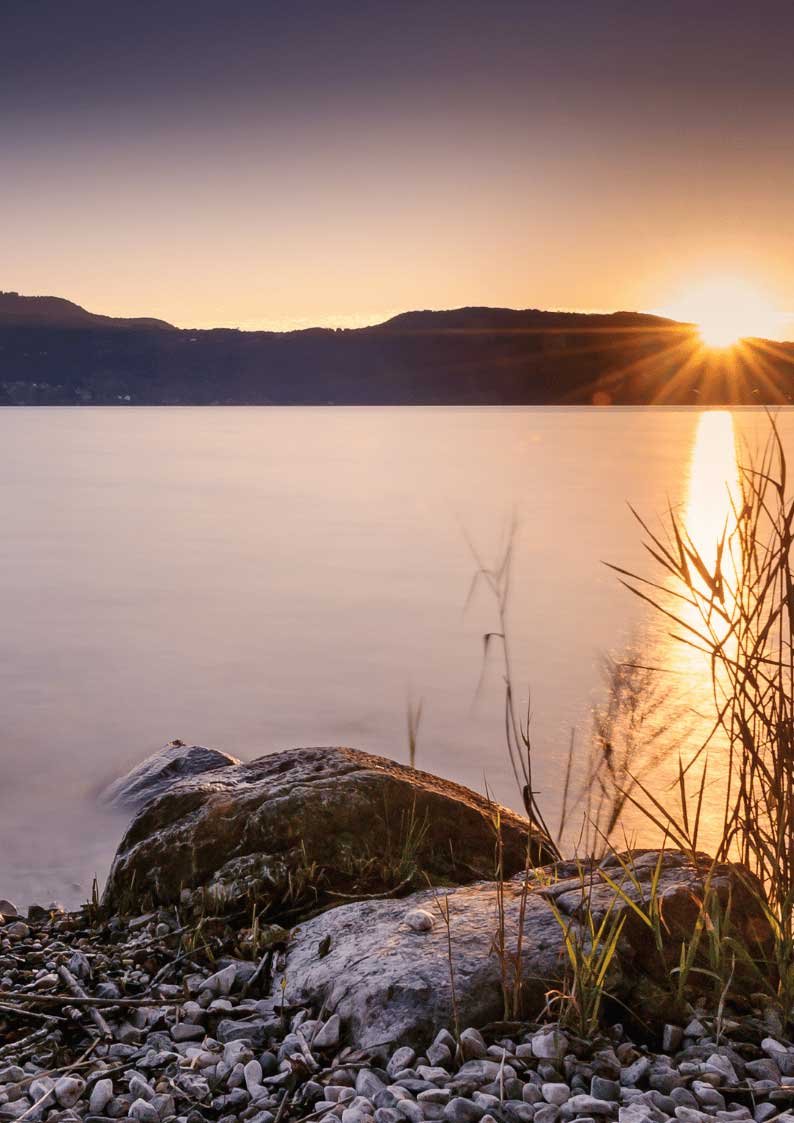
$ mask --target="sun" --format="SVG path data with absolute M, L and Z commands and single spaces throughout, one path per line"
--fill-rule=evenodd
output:
M 763 291 L 742 278 L 724 275 L 707 279 L 685 292 L 666 312 L 675 318 L 695 323 L 705 346 L 714 349 L 728 349 L 747 337 L 779 338 L 783 317 Z

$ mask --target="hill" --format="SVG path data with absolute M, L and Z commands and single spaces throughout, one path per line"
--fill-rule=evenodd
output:
M 54 328 L 112 328 L 129 328 L 140 327 L 174 329 L 172 325 L 154 318 L 115 318 L 91 313 L 80 306 L 63 298 L 48 296 L 27 297 L 14 292 L 0 292 L 0 326 L 31 325 Z
M 406 312 L 376 326 L 357 329 L 311 329 L 284 333 L 246 332 L 233 329 L 185 330 L 155 319 L 121 319 L 96 315 L 65 299 L 0 293 L 0 404 L 650 404 L 747 404 L 791 402 L 794 391 L 794 345 L 753 340 L 721 353 L 704 349 L 693 326 L 634 312 L 595 314 L 488 308 Z

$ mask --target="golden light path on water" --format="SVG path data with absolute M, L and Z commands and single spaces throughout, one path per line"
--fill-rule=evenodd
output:
M 731 494 L 735 498 L 738 493 L 738 468 L 733 416 L 727 411 L 708 411 L 700 416 L 691 456 L 684 516 L 684 523 L 694 544 L 709 565 L 715 561 L 717 545 L 726 524 L 731 519 Z
M 716 561 L 718 545 L 727 527 L 729 534 L 733 518 L 733 505 L 739 492 L 739 473 L 733 415 L 728 411 L 707 411 L 699 417 L 691 453 L 685 497 L 679 516 L 692 544 L 711 572 Z M 716 710 L 709 657 L 677 636 L 697 642 L 691 632 L 670 622 L 657 650 L 657 664 L 671 669 L 671 710 L 682 715 L 678 720 L 680 736 L 676 738 L 675 725 L 671 727 L 671 754 L 662 769 L 665 804 L 677 814 L 680 800 L 677 782 L 679 752 L 684 765 L 688 764 L 704 743 L 713 729 Z M 700 780 L 703 762 L 708 759 L 707 788 L 701 821 L 700 849 L 709 849 L 716 842 L 723 809 L 722 779 L 725 771 L 725 743 L 718 732 L 688 774 L 689 789 L 693 792 Z M 669 608 L 694 628 L 703 629 L 703 619 L 695 607 L 672 597 Z M 696 577 L 701 594 L 706 594 L 706 584 Z M 728 567 L 727 546 L 722 565 Z

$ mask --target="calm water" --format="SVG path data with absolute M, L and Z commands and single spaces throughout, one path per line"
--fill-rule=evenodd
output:
M 46 409 L 0 410 L 0 620 L 0 896 L 74 903 L 86 897 L 94 873 L 103 880 L 124 823 L 93 805 L 96 788 L 172 738 L 219 747 L 245 758 L 297 745 L 345 744 L 406 760 L 405 698 L 424 699 L 417 763 L 518 805 L 502 742 L 500 675 L 494 661 L 479 692 L 483 633 L 495 625 L 494 606 L 482 589 L 463 612 L 475 565 L 465 537 L 493 561 L 513 516 L 519 521 L 510 614 L 516 682 L 531 685 L 540 790 L 553 811 L 572 727 L 584 739 L 599 687 L 598 659 L 649 628 L 642 610 L 601 561 L 648 569 L 627 500 L 652 518 L 670 502 L 683 505 L 707 535 L 724 515 L 726 477 L 735 471 L 734 434 L 763 433 L 763 417 L 755 413 L 704 415 L 695 410 L 258 408 Z M 793 417 L 785 414 L 782 428 L 794 438 Z

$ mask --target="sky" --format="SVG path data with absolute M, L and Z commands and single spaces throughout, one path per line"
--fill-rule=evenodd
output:
M 777 309 L 794 311 L 794 4 L 670 0 L 665 3 L 486 0 L 279 0 L 135 0 L 4 0 L 0 10 L 0 289 L 64 296 L 102 314 L 161 317 L 181 326 L 285 327 L 375 322 L 404 309 L 489 305 L 597 310 L 679 310 L 691 285 L 727 273 L 758 289 Z

